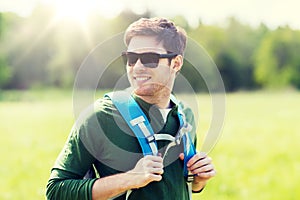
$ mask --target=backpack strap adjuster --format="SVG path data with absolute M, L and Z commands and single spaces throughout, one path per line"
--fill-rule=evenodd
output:
M 188 174 L 186 178 L 186 182 L 193 182 L 194 178 L 194 175 L 192 174 Z
M 154 135 L 150 135 L 146 137 L 146 138 L 148 142 L 148 143 L 152 143 L 152 142 L 156 141 L 155 138 L 155 136 Z

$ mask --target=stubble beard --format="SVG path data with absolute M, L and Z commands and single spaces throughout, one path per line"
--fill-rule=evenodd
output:
M 152 83 L 150 84 L 144 85 L 140 87 L 134 89 L 134 93 L 139 96 L 149 98 L 152 97 L 154 101 L 156 98 L 168 96 L 171 92 L 171 90 L 168 86 L 161 84 L 156 83 Z

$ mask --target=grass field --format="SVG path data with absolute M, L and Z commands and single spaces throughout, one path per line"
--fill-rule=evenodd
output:
M 300 138 L 298 126 L 300 122 L 300 93 L 294 92 L 252 92 L 250 93 L 239 93 L 227 94 L 226 101 L 226 117 L 222 134 L 216 146 L 210 154 L 218 172 L 217 176 L 211 180 L 203 192 L 192 199 L 198 200 L 202 199 L 207 200 L 213 199 L 220 200 L 283 200 L 300 199 L 300 149 L 299 144 Z M 0 198 L 4 200 L 9 199 L 45 199 L 44 193 L 50 170 L 56 157 L 63 145 L 73 124 L 72 91 L 52 91 L 26 92 L 0 92 L 0 131 L 1 135 Z M 206 95 L 200 95 L 201 121 L 200 132 L 205 132 L 210 122 L 210 97 Z

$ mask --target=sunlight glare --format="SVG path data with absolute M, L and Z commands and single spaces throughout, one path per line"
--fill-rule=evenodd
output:
M 80 22 L 85 22 L 87 19 L 89 14 L 93 7 L 93 5 L 84 1 L 76 0 L 57 0 L 53 2 L 53 3 L 56 9 L 56 18 L 57 20 L 68 19 L 74 20 Z
M 97 12 L 104 17 L 109 18 L 113 18 L 117 16 L 124 8 L 124 3 L 122 1 L 118 0 L 111 0 L 109 1 L 103 0 L 99 1 L 98 0 L 96 6 L 97 8 Z

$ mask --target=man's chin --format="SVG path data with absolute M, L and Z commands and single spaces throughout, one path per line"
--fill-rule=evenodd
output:
M 134 93 L 139 96 L 153 96 L 155 93 L 155 91 L 151 89 L 147 88 L 136 88 L 135 90 L 134 88 Z
M 152 84 L 152 85 L 143 86 L 143 87 L 134 88 L 134 93 L 139 96 L 156 96 L 158 94 L 166 92 L 167 92 L 171 91 L 165 87 L 161 85 L 156 85 Z

